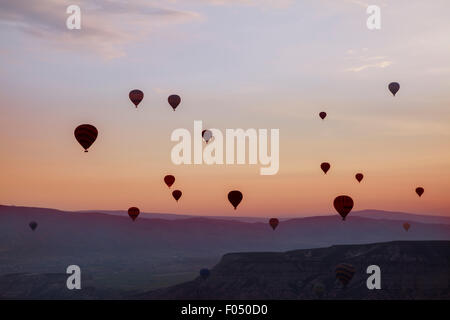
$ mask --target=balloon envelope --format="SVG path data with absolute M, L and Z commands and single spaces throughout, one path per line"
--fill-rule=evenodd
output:
M 181 197 L 182 196 L 182 192 L 179 190 L 174 190 L 172 193 L 173 196 L 176 201 L 178 202 L 178 201 Z
M 326 118 L 325 117 L 327 116 L 327 113 L 325 112 L 320 112 L 319 115 L 322 120 Z
M 176 95 L 171 95 L 168 97 L 168 101 L 172 108 L 173 108 L 174 112 L 175 110 L 179 104 L 180 104 L 181 100 L 180 96 Z
M 417 193 L 420 198 L 424 192 L 424 188 L 420 187 L 419 187 L 417 188 L 416 189 L 416 193 Z
M 212 137 L 212 132 L 209 130 L 207 129 L 202 131 L 202 136 L 203 138 L 206 142 L 207 144 Z
M 175 177 L 172 175 L 167 175 L 164 177 L 164 181 L 169 188 L 172 186 L 175 181 Z
M 129 98 L 136 107 L 137 109 L 137 107 L 142 100 L 143 100 L 144 94 L 141 90 L 135 89 L 129 92 Z
M 201 269 L 199 273 L 202 279 L 206 280 L 209 276 L 210 274 L 210 270 L 206 268 L 202 268 L 204 269 Z
M 83 124 L 79 126 L 74 130 L 74 134 L 76 139 L 83 148 L 84 148 L 85 152 L 88 152 L 88 148 L 94 143 L 98 135 L 98 131 L 97 130 L 93 125 L 87 124 Z
M 346 287 L 353 277 L 356 271 L 356 270 L 352 265 L 345 263 L 341 263 L 336 266 L 335 272 L 336 274 L 336 278 Z
M 33 231 L 37 228 L 38 224 L 35 222 L 33 221 L 29 223 L 29 226 L 32 230 Z
M 326 174 L 329 170 L 331 166 L 330 165 L 329 163 L 325 162 L 323 163 L 321 163 L 321 167 L 322 171 Z
M 403 227 L 405 230 L 406 231 L 408 231 L 410 227 L 410 224 L 409 223 L 405 223 L 404 222 Z
M 269 223 L 273 230 L 275 230 L 279 223 L 279 220 L 276 218 L 271 218 L 269 221 Z
M 390 91 L 393 95 L 394 97 L 398 91 L 399 91 L 400 87 L 399 83 L 395 82 L 391 82 L 388 86 L 388 87 Z
M 140 210 L 136 207 L 130 207 L 128 210 L 128 214 L 133 221 L 135 221 L 139 214 L 140 214 Z
M 335 198 L 333 205 L 336 210 L 341 216 L 344 221 L 349 212 L 350 213 L 354 205 L 354 203 L 351 197 L 344 195 Z
M 241 192 L 237 190 L 233 190 L 228 193 L 228 199 L 229 201 L 233 206 L 236 211 L 237 206 L 239 205 L 243 198 L 243 196 Z
M 364 176 L 362 173 L 357 173 L 355 176 L 356 180 L 359 182 L 361 182 L 363 180 Z

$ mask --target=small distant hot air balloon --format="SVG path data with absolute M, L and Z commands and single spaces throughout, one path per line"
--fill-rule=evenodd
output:
M 362 173 L 357 173 L 355 176 L 356 179 L 359 183 L 363 180 L 364 176 Z
M 202 136 L 206 143 L 210 142 L 209 141 L 212 137 L 212 132 L 209 130 L 207 129 L 202 131 Z
M 337 279 L 346 287 L 353 277 L 356 272 L 356 269 L 351 265 L 346 263 L 342 263 L 337 265 L 335 270 L 336 276 Z
M 204 269 L 201 269 L 199 273 L 201 278 L 204 280 L 206 280 L 210 275 L 210 270 L 206 268 L 202 268 Z
M 350 213 L 354 205 L 354 203 L 351 197 L 345 195 L 341 195 L 341 196 L 336 197 L 333 204 L 336 210 L 341 216 L 344 221 L 349 212 Z
M 175 181 L 175 177 L 172 175 L 167 175 L 164 177 L 164 181 L 169 188 L 172 186 Z
M 178 201 L 181 197 L 182 196 L 182 192 L 179 190 L 174 190 L 172 193 L 172 195 L 177 202 L 178 202 Z
M 315 285 L 314 283 L 313 290 L 314 294 L 319 298 L 320 298 L 324 295 L 325 291 L 325 286 L 321 283 L 316 283 Z
M 243 196 L 241 192 L 237 190 L 233 190 L 228 193 L 228 199 L 229 201 L 233 206 L 236 211 L 237 206 L 239 205 L 243 198 Z
M 275 230 L 279 223 L 279 220 L 276 218 L 271 218 L 269 221 L 269 223 L 273 230 Z
M 133 221 L 135 221 L 139 214 L 140 214 L 140 210 L 136 207 L 130 207 L 128 210 L 128 214 Z
M 403 224 L 403 229 L 404 227 L 405 231 L 408 231 L 410 228 L 410 224 L 406 222 L 406 223 Z
M 331 167 L 329 163 L 325 162 L 323 164 L 322 162 L 320 166 L 322 170 L 326 175 L 329 170 L 330 168 Z
M 142 100 L 143 100 L 144 94 L 141 90 L 135 89 L 129 92 L 129 98 L 135 106 L 137 109 L 137 107 Z
M 421 197 L 424 192 L 424 188 L 420 187 L 417 187 L 419 188 L 415 188 L 417 189 L 415 190 L 419 197 Z
M 87 124 L 82 124 L 77 127 L 74 132 L 75 137 L 79 144 L 84 148 L 85 152 L 88 152 L 88 148 L 94 143 L 98 135 L 98 131 L 97 130 L 93 125 Z
M 29 226 L 33 232 L 37 227 L 39 225 L 34 221 L 33 221 L 29 223 Z
M 168 97 L 168 101 L 170 105 L 173 109 L 175 112 L 175 110 L 179 104 L 180 104 L 181 100 L 180 96 L 176 95 L 171 95 Z
M 326 112 L 320 112 L 319 115 L 322 120 L 326 118 L 327 114 Z
M 391 82 L 388 86 L 388 88 L 393 95 L 394 97 L 398 91 L 399 91 L 400 87 L 399 83 L 395 82 Z

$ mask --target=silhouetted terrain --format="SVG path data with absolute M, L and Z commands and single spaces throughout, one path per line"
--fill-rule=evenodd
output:
M 220 262 L 211 270 L 211 274 L 206 280 L 199 278 L 193 281 L 167 288 L 158 290 L 137 296 L 144 299 L 319 299 L 450 299 L 450 241 L 398 241 L 394 242 L 362 245 L 343 245 L 326 248 L 293 251 L 282 253 L 233 253 L 225 255 Z M 349 263 L 356 268 L 356 272 L 346 289 L 335 278 L 335 266 L 341 262 Z M 369 265 L 378 265 L 381 270 L 381 290 L 369 290 L 366 285 L 367 275 L 366 270 Z M 324 289 L 320 296 L 315 289 L 320 284 Z
M 128 295 L 181 283 L 195 278 L 200 268 L 213 266 L 225 253 L 252 251 L 256 252 L 279 251 L 324 247 L 339 244 L 356 244 L 403 240 L 450 240 L 450 225 L 445 223 L 445 218 L 440 223 L 429 224 L 410 221 L 411 229 L 407 232 L 402 229 L 403 220 L 375 219 L 350 215 L 344 223 L 338 215 L 292 219 L 281 222 L 274 232 L 266 222 L 246 222 L 213 218 L 157 219 L 153 218 L 132 220 L 128 217 L 92 212 L 67 212 L 50 209 L 0 206 L 0 276 L 8 277 L 14 274 L 32 274 L 36 277 L 42 274 L 64 274 L 68 265 L 80 265 L 83 275 L 102 297 L 108 293 L 119 291 Z M 29 221 L 36 221 L 39 225 L 34 232 L 28 227 Z M 9 281 L 0 281 L 0 292 L 5 292 L 2 286 Z

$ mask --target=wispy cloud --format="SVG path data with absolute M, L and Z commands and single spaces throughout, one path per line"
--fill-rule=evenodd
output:
M 93 51 L 107 58 L 116 58 L 124 55 L 124 46 L 129 43 L 138 41 L 146 37 L 155 29 L 165 25 L 183 23 L 198 19 L 200 15 L 196 12 L 175 10 L 157 5 L 150 1 L 137 0 L 132 2 L 124 1 L 100 0 L 93 2 L 85 0 L 79 0 L 78 4 L 81 9 L 81 30 L 67 30 L 65 22 L 68 16 L 65 9 L 74 2 L 66 0 L 57 1 L 53 0 L 16 0 L 0 2 L 0 22 L 5 26 L 30 36 L 40 38 L 48 41 L 58 48 L 66 48 L 70 50 L 79 48 L 83 50 Z

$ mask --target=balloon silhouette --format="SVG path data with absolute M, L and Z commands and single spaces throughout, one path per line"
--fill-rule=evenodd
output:
M 416 189 L 416 193 L 417 193 L 420 198 L 424 192 L 424 188 L 420 187 L 419 187 L 417 188 Z
M 174 112 L 175 110 L 179 104 L 180 104 L 181 100 L 180 96 L 176 95 L 171 95 L 168 97 L 168 101 L 172 108 L 173 108 Z
M 335 270 L 336 276 L 337 279 L 346 287 L 353 277 L 356 271 L 356 269 L 351 265 L 346 263 L 342 263 L 337 265 Z
M 409 223 L 404 223 L 403 226 L 403 228 L 406 230 L 404 231 L 408 231 L 410 228 L 410 224 Z
M 331 167 L 329 163 L 325 162 L 323 164 L 322 162 L 320 166 L 322 170 L 326 175 L 329 170 L 330 168 Z
M 327 114 L 326 112 L 320 112 L 319 115 L 322 120 L 326 118 Z
M 98 133 L 97 129 L 93 126 L 89 124 L 82 124 L 77 127 L 74 132 L 75 137 L 79 144 L 84 148 L 85 152 L 88 152 L 88 148 L 94 143 L 98 135 Z
M 178 201 L 181 197 L 182 196 L 182 192 L 179 190 L 174 190 L 172 193 L 172 195 L 177 202 L 178 202 Z
M 128 214 L 133 221 L 135 221 L 139 214 L 140 214 L 140 210 L 136 207 L 130 207 L 128 210 Z
M 233 190 L 228 193 L 228 199 L 229 201 L 233 206 L 236 211 L 237 206 L 239 205 L 243 198 L 243 196 L 241 192 L 237 190 Z
M 362 173 L 357 173 L 355 176 L 356 179 L 359 183 L 363 180 L 364 176 Z
M 33 232 L 37 227 L 39 225 L 35 222 L 33 221 L 29 223 L 29 226 Z
M 212 137 L 212 132 L 209 130 L 207 129 L 202 131 L 202 136 L 206 143 L 210 142 L 209 141 Z
M 388 87 L 390 91 L 393 95 L 394 97 L 398 91 L 399 91 L 400 87 L 399 83 L 395 82 L 391 82 L 388 86 Z
M 135 106 L 137 109 L 137 107 L 142 100 L 143 100 L 144 94 L 141 90 L 135 89 L 129 92 L 129 98 Z
M 341 196 L 336 197 L 333 204 L 336 210 L 341 216 L 344 221 L 349 212 L 350 213 L 354 205 L 354 203 L 351 197 L 345 195 L 341 195 Z
M 273 230 L 275 230 L 279 223 L 279 220 L 276 218 L 271 218 L 269 221 L 269 223 Z
M 321 298 L 325 292 L 325 286 L 321 283 L 316 283 L 313 287 L 313 291 L 315 295 L 319 298 Z
M 175 177 L 172 175 L 167 175 L 164 177 L 164 181 L 169 188 L 172 186 L 175 181 Z
M 206 280 L 210 275 L 210 270 L 206 268 L 202 268 L 204 269 L 201 269 L 199 273 L 201 278 L 204 280 Z

